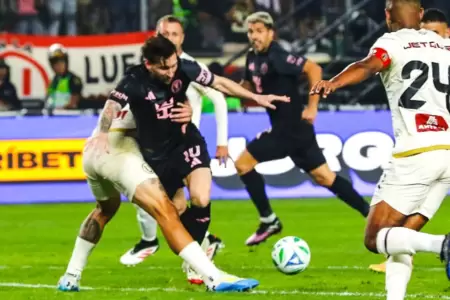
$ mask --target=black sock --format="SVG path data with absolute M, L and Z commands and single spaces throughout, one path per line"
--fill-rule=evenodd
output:
M 248 194 L 258 210 L 260 217 L 269 217 L 273 212 L 271 207 L 266 193 L 265 188 L 264 178 L 257 171 L 253 169 L 252 171 L 241 176 L 240 177 L 243 183 L 245 184 Z
M 211 210 L 211 205 L 209 204 L 205 207 L 201 207 L 193 205 L 186 210 L 180 217 L 182 223 L 195 241 L 197 241 L 201 245 L 205 236 L 205 235 L 208 230 L 210 222 Z
M 368 215 L 370 207 L 368 203 L 358 193 L 353 187 L 351 183 L 345 179 L 339 176 L 337 176 L 331 187 L 327 188 L 332 192 L 339 198 L 347 204 L 353 208 L 357 210 L 365 217 Z

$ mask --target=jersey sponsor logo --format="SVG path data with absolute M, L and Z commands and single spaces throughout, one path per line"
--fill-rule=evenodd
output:
M 171 110 L 174 106 L 174 99 L 173 97 L 168 101 L 166 101 L 161 104 L 159 104 L 155 103 L 155 107 L 157 112 L 157 118 L 160 119 L 166 119 L 170 118 L 171 114 Z
M 111 91 L 110 96 L 111 97 L 116 99 L 117 100 L 121 100 L 128 101 L 128 97 L 125 93 L 121 92 L 118 91 L 114 89 L 114 90 Z
M 153 101 L 157 99 L 156 98 L 153 92 L 151 91 L 149 91 L 148 94 L 144 99 L 149 101 Z
M 425 114 L 416 114 L 415 119 L 418 133 L 419 132 L 430 132 L 443 131 L 447 131 L 449 127 L 447 123 L 443 117 L 441 116 Z
M 417 48 L 435 48 L 450 51 L 450 46 L 444 46 L 438 43 L 434 42 L 410 42 L 405 46 L 403 47 L 405 50 Z
M 177 79 L 172 83 L 171 88 L 172 93 L 176 94 L 177 93 L 182 89 L 182 85 L 183 85 L 181 80 L 179 79 Z
M 203 69 L 202 69 L 200 73 L 196 79 L 196 83 L 197 82 L 201 84 L 206 85 L 210 84 L 212 76 L 212 74 L 209 70 Z
M 45 181 L 68 181 L 85 180 L 85 177 L 82 166 L 82 150 L 86 139 L 58 139 L 56 140 L 16 140 L 0 141 L 0 182 L 22 182 Z
M 267 63 L 263 63 L 260 68 L 260 71 L 262 75 L 263 75 L 267 74 L 268 70 L 268 66 Z

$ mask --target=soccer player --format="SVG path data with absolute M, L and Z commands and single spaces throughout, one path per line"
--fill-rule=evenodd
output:
M 315 95 L 311 95 L 307 106 L 304 110 L 298 92 L 299 75 L 306 74 L 309 82 L 313 83 L 321 79 L 321 67 L 304 57 L 294 55 L 287 52 L 274 40 L 274 25 L 272 17 L 267 12 L 256 12 L 247 18 L 249 40 L 253 48 L 247 53 L 246 71 L 243 86 L 260 94 L 264 93 L 287 94 L 292 98 L 290 103 L 277 103 L 277 110 L 268 110 L 272 128 L 251 141 L 235 162 L 237 171 L 260 215 L 260 225 L 256 232 L 249 237 L 245 244 L 249 246 L 256 245 L 282 230 L 282 224 L 271 208 L 265 189 L 263 177 L 255 170 L 255 166 L 259 163 L 283 158 L 289 156 L 297 166 L 305 171 L 319 184 L 326 187 L 346 203 L 358 211 L 362 216 L 367 216 L 369 209 L 368 203 L 357 193 L 349 182 L 331 171 L 316 140 L 313 123 L 317 114 L 319 97 Z
M 446 39 L 448 38 L 448 30 L 447 19 L 445 13 L 437 9 L 432 8 L 425 11 L 421 23 L 421 28 L 433 31 L 438 34 L 442 37 Z M 445 184 L 436 183 L 432 187 L 428 193 L 426 202 L 430 207 L 426 208 L 429 213 L 430 211 L 432 216 L 437 211 L 440 205 L 440 201 L 433 199 L 444 199 L 447 193 L 447 188 Z M 408 219 L 404 226 L 411 229 L 420 230 L 426 224 L 422 224 L 422 220 L 421 217 L 414 216 L 409 218 Z M 369 266 L 369 269 L 375 272 L 382 273 L 386 273 L 386 261 L 380 264 L 373 264 Z
M 422 19 L 421 23 L 421 27 L 425 29 L 433 31 L 440 35 L 440 36 L 444 38 L 448 38 L 449 36 L 448 20 L 444 12 L 438 9 L 432 8 L 427 10 L 426 10 Z
M 438 254 L 445 263 L 446 276 L 450 279 L 450 235 L 433 235 L 419 232 L 442 202 L 443 197 L 428 197 L 435 187 L 445 186 L 448 192 L 450 185 L 450 135 L 449 131 L 450 117 L 448 100 L 450 88 L 449 82 L 450 48 L 445 45 L 445 39 L 431 31 L 420 29 L 420 24 L 423 13 L 420 0 L 387 0 L 386 5 L 386 20 L 390 33 L 385 34 L 375 42 L 368 57 L 351 65 L 329 81 L 320 81 L 312 87 L 310 94 L 327 96 L 338 89 L 361 82 L 371 76 L 379 73 L 387 94 L 392 115 L 393 129 L 396 141 L 389 167 L 383 173 L 373 197 L 367 223 L 364 242 L 367 249 L 372 252 L 387 255 L 386 274 L 387 300 L 400 300 L 405 298 L 407 286 L 412 272 L 412 256 L 419 252 L 428 252 Z M 414 227 L 410 224 L 414 219 Z
M 202 106 L 202 96 L 206 95 L 214 102 L 217 124 L 217 146 L 216 157 L 219 159 L 220 163 L 227 160 L 228 156 L 227 139 L 228 141 L 227 114 L 227 105 L 224 95 L 214 89 L 192 82 L 187 89 L 186 94 L 193 111 L 192 121 L 199 129 Z M 159 246 L 156 234 L 157 228 L 157 224 L 155 220 L 141 208 L 137 207 L 138 212 L 137 216 L 142 235 L 141 240 L 131 249 L 126 252 L 120 259 L 121 263 L 125 265 L 135 265 L 140 263 L 148 256 L 156 252 Z M 177 55 L 181 58 L 188 60 L 195 61 L 194 59 L 182 50 L 182 46 L 184 38 L 184 30 L 181 21 L 172 15 L 168 15 L 161 18 L 157 23 L 157 32 L 171 41 L 177 47 Z M 207 232 L 201 244 L 202 247 L 212 260 L 219 247 L 223 247 L 221 240 L 215 236 Z M 181 189 L 177 192 L 178 198 L 173 200 L 180 214 L 184 214 L 187 208 L 183 190 Z M 202 284 L 201 276 L 185 265 L 184 270 L 187 274 L 189 283 L 197 284 Z M 124 129 L 129 128 L 135 128 L 134 120 L 131 118 L 132 124 L 124 124 Z M 204 69 L 208 69 L 206 65 L 198 64 Z M 197 205 L 199 203 L 194 203 L 193 208 Z
M 121 106 L 112 100 L 108 100 L 100 117 L 97 127 L 88 141 L 83 152 L 83 167 L 90 188 L 97 202 L 97 206 L 89 215 L 82 225 L 69 263 L 65 273 L 58 282 L 58 289 L 64 291 L 79 291 L 81 276 L 89 256 L 100 239 L 105 226 L 114 216 L 120 205 L 120 193 L 124 194 L 134 203 L 143 208 L 154 216 L 160 225 L 163 233 L 171 249 L 204 276 L 208 289 L 212 291 L 238 291 L 250 289 L 258 284 L 256 280 L 248 280 L 225 274 L 214 266 L 199 245 L 193 240 L 180 221 L 177 212 L 153 170 L 145 162 L 133 137 L 125 135 L 122 131 L 113 131 L 108 134 L 109 126 L 122 128 L 127 121 L 127 108 L 119 112 Z M 179 103 L 172 109 L 170 118 L 171 122 L 185 123 L 190 121 L 191 111 L 186 112 L 187 107 L 184 103 Z M 127 98 L 125 94 L 113 90 L 111 98 Z

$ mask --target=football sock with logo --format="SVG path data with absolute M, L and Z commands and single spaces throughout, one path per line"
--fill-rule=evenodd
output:
M 155 219 L 144 210 L 141 208 L 137 206 L 137 218 L 138 222 L 142 235 L 142 240 L 145 241 L 150 242 L 155 240 L 156 238 L 158 225 Z
M 209 227 L 210 222 L 211 210 L 211 204 L 209 204 L 205 207 L 203 207 L 192 205 L 188 208 L 186 210 L 180 217 L 181 221 L 194 240 L 200 244 L 203 242 L 206 233 Z
M 266 218 L 272 215 L 273 213 L 272 209 L 270 205 L 269 200 L 266 193 L 265 188 L 264 178 L 255 169 L 245 174 L 240 176 L 241 180 L 245 185 L 247 191 L 250 197 L 257 209 L 259 213 L 261 218 Z
M 386 284 L 385 284 L 387 295 L 387 300 L 403 300 L 406 295 L 407 286 L 411 276 L 412 270 L 412 256 L 405 254 L 396 255 L 390 256 L 386 263 Z
M 328 189 L 347 204 L 353 208 L 357 210 L 365 217 L 367 217 L 370 209 L 370 205 L 366 202 L 362 196 L 358 194 L 351 184 L 350 182 L 339 176 L 336 176 L 335 180 L 333 183 Z

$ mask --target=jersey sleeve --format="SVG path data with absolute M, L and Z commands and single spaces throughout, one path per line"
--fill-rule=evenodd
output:
M 179 59 L 181 60 L 180 64 L 183 71 L 190 80 L 204 86 L 209 86 L 213 83 L 214 79 L 214 74 L 206 68 L 202 68 L 197 62 L 183 59 Z
M 127 103 L 130 103 L 137 99 L 135 91 L 138 90 L 133 88 L 133 82 L 131 81 L 126 77 L 119 82 L 119 84 L 110 93 L 108 99 L 113 100 L 117 102 L 123 107 L 125 107 Z
M 303 72 L 304 66 L 308 58 L 301 56 L 295 55 L 288 52 L 281 48 L 279 48 L 275 51 L 271 51 L 269 54 L 269 58 L 273 66 L 279 74 L 288 75 L 298 76 Z
M 74 75 L 74 76 L 71 77 L 69 83 L 70 90 L 72 95 L 80 95 L 83 87 L 81 80 L 79 77 Z
M 380 59 L 385 67 L 389 67 L 392 63 L 392 59 L 395 55 L 398 43 L 398 41 L 392 36 L 388 34 L 385 34 L 377 40 L 371 48 L 368 56 L 374 56 Z

